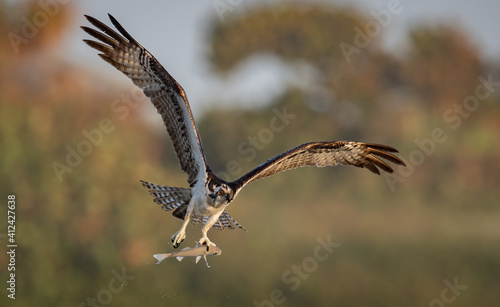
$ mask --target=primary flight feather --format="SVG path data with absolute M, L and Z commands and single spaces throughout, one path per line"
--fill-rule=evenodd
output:
M 314 142 L 303 144 L 281 154 L 265 162 L 235 181 L 228 182 L 214 175 L 207 164 L 198 131 L 184 90 L 159 62 L 127 32 L 113 16 L 108 16 L 119 33 L 93 17 L 84 15 L 97 29 L 82 26 L 82 29 L 99 41 L 83 40 L 91 47 L 101 52 L 99 56 L 131 79 L 149 98 L 162 118 L 171 140 L 182 170 L 187 173 L 189 188 L 181 188 L 165 186 L 142 181 L 143 186 L 148 189 L 155 202 L 168 211 L 173 210 L 173 216 L 183 220 L 182 228 L 172 236 L 173 247 L 178 247 L 185 238 L 186 227 L 190 221 L 194 223 L 203 223 L 202 234 L 199 244 L 216 245 L 208 239 L 207 233 L 211 228 L 224 229 L 244 228 L 224 210 L 246 184 L 287 170 L 305 166 L 315 166 L 320 167 L 342 165 L 351 165 L 367 169 L 376 174 L 380 174 L 380 170 L 392 173 L 393 169 L 385 160 L 400 165 L 405 165 L 403 161 L 394 155 L 398 151 L 390 146 L 350 141 Z

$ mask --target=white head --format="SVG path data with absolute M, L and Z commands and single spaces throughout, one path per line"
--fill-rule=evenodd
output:
M 209 195 L 210 197 L 213 201 L 213 206 L 216 207 L 227 204 L 233 200 L 234 196 L 234 191 L 227 184 L 223 183 L 214 188 L 213 192 Z

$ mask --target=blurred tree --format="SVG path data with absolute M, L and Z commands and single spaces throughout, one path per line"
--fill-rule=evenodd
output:
M 455 102 L 461 100 L 474 91 L 478 81 L 477 77 L 481 74 L 482 69 L 477 48 L 471 44 L 467 37 L 455 27 L 443 25 L 439 26 L 421 26 L 414 29 L 410 34 L 410 45 L 404 67 L 404 74 L 406 78 L 406 83 L 413 86 L 428 111 L 433 109 L 442 112 Z
M 27 0 L 15 2 L 7 2 L 1 1 L 0 10 L 8 13 L 2 18 L 6 31 L 6 41 L 10 48 L 14 53 L 35 51 L 40 52 L 40 50 L 49 47 L 55 50 L 62 37 L 69 28 L 68 25 L 71 24 L 73 3 L 66 1 L 48 1 Z
M 498 306 L 498 230 L 499 132 L 498 93 L 491 95 L 453 131 L 442 119 L 443 111 L 461 103 L 466 95 L 473 94 L 484 64 L 465 36 L 453 27 L 419 27 L 413 32 L 408 54 L 398 57 L 380 50 L 378 36 L 348 63 L 340 47 L 341 42 L 353 43 L 357 27 L 363 30 L 368 19 L 352 10 L 320 4 L 283 4 L 226 17 L 224 23 L 215 21 L 209 42 L 212 64 L 216 71 L 228 72 L 246 58 L 260 52 L 270 53 L 293 66 L 308 65 L 319 77 L 308 84 L 292 84 L 267 106 L 249 111 L 223 108 L 208 110 L 198 122 L 209 161 L 214 170 L 234 178 L 275 154 L 306 141 L 345 138 L 387 142 L 401 149 L 404 159 L 421 149 L 412 140 L 426 138 L 435 126 L 445 129 L 449 138 L 412 170 L 393 194 L 384 181 L 361 170 L 304 169 L 273 177 L 246 189 L 230 209 L 232 215 L 248 228 L 250 232 L 216 232 L 225 254 L 212 260 L 212 270 L 188 261 L 151 267 L 151 254 L 169 249 L 167 242 L 180 223 L 154 205 L 137 180 L 142 179 L 172 185 L 185 185 L 185 176 L 181 174 L 163 128 L 155 134 L 132 106 L 124 116 L 111 106 L 132 98 L 131 89 L 115 88 L 85 70 L 63 62 L 56 51 L 65 33 L 72 25 L 73 8 L 65 5 L 16 53 L 7 34 L 21 33 L 23 24 L 41 10 L 40 1 L 0 1 L 0 115 L 0 195 L 17 194 L 17 253 L 18 306 L 48 305 L 81 306 L 108 288 L 114 271 L 124 269 L 136 279 L 111 298 L 114 305 L 235 306 L 268 300 L 273 289 L 284 290 L 289 306 L 318 305 L 428 305 L 443 289 L 442 279 L 457 276 L 469 286 L 453 306 L 471 306 L 479 296 L 484 306 Z M 295 292 L 283 280 L 283 274 L 310 263 L 317 245 L 316 236 L 329 234 L 343 246 L 309 273 Z M 281 129 L 273 131 L 270 122 L 285 112 L 291 116 Z M 145 97 L 133 94 L 135 103 L 151 108 Z M 6 252 L 0 253 L 0 268 L 7 267 Z M 194 226 L 187 241 L 198 237 Z M 53 162 L 67 166 L 58 173 Z M 8 299 L 2 295 L 0 305 Z
M 8 38 L 8 33 L 22 33 L 22 23 L 44 10 L 39 6 L 44 1 L 8 2 L 0 1 L 0 65 L 0 161 L 0 191 L 3 198 L 10 194 L 16 194 L 16 238 L 18 245 L 16 257 L 17 302 L 19 306 L 46 305 L 56 302 L 60 305 L 76 305 L 85 300 L 85 295 L 95 295 L 93 285 L 97 282 L 106 285 L 109 280 L 110 268 L 114 267 L 119 271 L 124 265 L 129 271 L 150 256 L 148 245 L 139 232 L 128 233 L 129 228 L 142 228 L 144 210 L 138 207 L 132 212 L 128 209 L 132 203 L 141 203 L 145 198 L 135 199 L 141 189 L 139 180 L 144 173 L 155 174 L 153 164 L 136 156 L 141 152 L 148 152 L 149 157 L 157 161 L 162 150 L 157 144 L 164 144 L 153 136 L 143 138 L 144 124 L 137 112 L 130 111 L 124 120 L 111 108 L 112 102 L 122 102 L 127 91 L 107 86 L 80 68 L 61 61 L 57 50 L 65 32 L 74 25 L 71 23 L 72 5 L 60 6 L 44 27 L 40 27 L 26 44 L 21 44 L 17 53 Z M 7 253 L 1 252 L 0 267 L 7 268 Z M 0 299 L 2 307 L 7 299 L 4 294 Z M 119 138 L 117 130 L 128 135 Z M 131 142 L 119 143 L 118 138 Z M 129 160 L 138 160 L 132 165 Z M 137 104 L 143 102 L 135 98 Z M 135 221 L 130 220 L 131 214 Z M 150 206 L 154 210 L 160 209 Z
M 328 5 L 317 5 L 310 3 L 298 3 L 282 4 L 271 7 L 259 7 L 239 15 L 234 15 L 221 21 L 215 21 L 211 32 L 210 59 L 215 69 L 222 72 L 227 71 L 247 57 L 257 53 L 268 53 L 276 56 L 293 66 L 305 62 L 312 67 L 318 76 L 316 82 L 334 92 L 339 99 L 360 100 L 365 102 L 379 94 L 384 81 L 383 72 L 390 68 L 385 65 L 390 59 L 382 54 L 379 47 L 380 43 L 379 35 L 371 35 L 367 32 L 368 18 L 351 9 Z M 360 51 L 348 56 L 343 48 L 343 44 L 347 44 Z
M 381 30 L 376 36 L 366 34 L 374 19 L 359 14 L 351 9 L 329 5 L 283 3 L 272 7 L 257 7 L 239 14 L 226 15 L 224 21 L 216 20 L 211 32 L 210 60 L 215 70 L 226 73 L 252 55 L 267 53 L 297 69 L 297 75 L 304 62 L 309 66 L 314 77 L 292 95 L 294 85 L 268 107 L 259 111 L 262 117 L 275 107 L 291 105 L 293 114 L 301 115 L 293 122 L 308 127 L 308 133 L 288 135 L 293 139 L 286 139 L 287 135 L 280 136 L 281 143 L 289 147 L 297 145 L 299 135 L 304 135 L 301 141 L 345 138 L 356 139 L 377 139 L 382 142 L 381 136 L 397 143 L 405 134 L 413 138 L 429 135 L 428 128 L 448 128 L 443 120 L 443 114 L 474 92 L 483 71 L 483 64 L 476 49 L 462 32 L 454 26 L 418 26 L 410 34 L 410 43 L 404 54 L 386 53 L 380 47 Z M 432 177 L 430 170 L 412 177 L 419 180 L 419 186 L 430 197 L 437 194 L 436 188 L 445 177 Z M 426 160 L 423 168 L 429 170 L 448 164 L 456 153 L 448 142 L 442 154 Z M 341 47 L 343 42 L 359 48 L 359 53 L 353 53 L 351 58 L 347 59 Z M 363 32 L 371 42 L 365 46 L 357 45 Z M 240 132 L 243 136 L 255 134 L 259 131 L 254 127 L 250 131 Z M 471 143 L 463 146 L 477 148 L 476 141 L 470 138 Z M 227 152 L 217 152 L 216 157 L 227 156 Z M 408 150 L 414 150 L 415 144 L 410 141 Z M 211 125 L 211 130 L 228 129 Z M 208 144 L 209 150 L 217 151 L 220 146 L 212 148 Z M 480 104 L 486 108 L 498 113 L 488 105 Z M 470 126 L 476 124 L 473 119 L 468 121 Z M 264 155 L 258 157 L 258 162 L 265 159 Z M 222 111 L 218 110 L 212 113 L 220 115 Z M 293 125 L 286 129 L 294 129 Z

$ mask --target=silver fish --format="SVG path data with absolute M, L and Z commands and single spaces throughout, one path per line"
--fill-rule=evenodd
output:
M 174 257 L 180 262 L 184 257 L 196 257 L 195 263 L 198 263 L 201 258 L 204 258 L 208 268 L 210 267 L 206 258 L 207 255 L 219 255 L 223 252 L 221 249 L 215 246 L 210 246 L 199 244 L 197 241 L 195 247 L 186 247 L 180 251 L 171 253 L 156 254 L 152 256 L 158 260 L 157 264 L 161 263 L 164 259 Z

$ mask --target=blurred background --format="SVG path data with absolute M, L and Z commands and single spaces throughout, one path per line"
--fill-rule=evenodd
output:
M 497 306 L 500 302 L 500 218 L 499 197 L 500 75 L 499 4 L 494 1 L 251 1 L 136 1 L 0 0 L 0 193 L 2 200 L 0 271 L 4 283 L 0 298 L 1 306 L 277 306 Z M 89 25 L 82 15 L 87 13 L 109 24 L 107 13 L 112 13 L 133 36 L 155 56 L 186 90 L 199 128 L 209 164 L 218 175 L 234 180 L 265 160 L 304 142 L 348 139 L 386 144 L 396 147 L 408 165 L 391 175 L 375 176 L 366 170 L 349 167 L 299 169 L 248 185 L 227 211 L 249 231 L 210 231 L 209 236 L 224 251 L 220 257 L 209 257 L 210 270 L 202 263 L 169 259 L 156 266 L 152 254 L 173 251 L 170 239 L 182 224 L 154 203 L 139 179 L 170 186 L 187 186 L 162 123 L 149 101 L 124 77 L 80 40 L 88 38 L 78 26 Z M 7 196 L 16 195 L 16 301 L 7 298 Z M 200 237 L 200 226 L 189 225 L 185 246 L 192 246 Z M 319 242 L 331 242 L 336 248 L 326 248 Z

